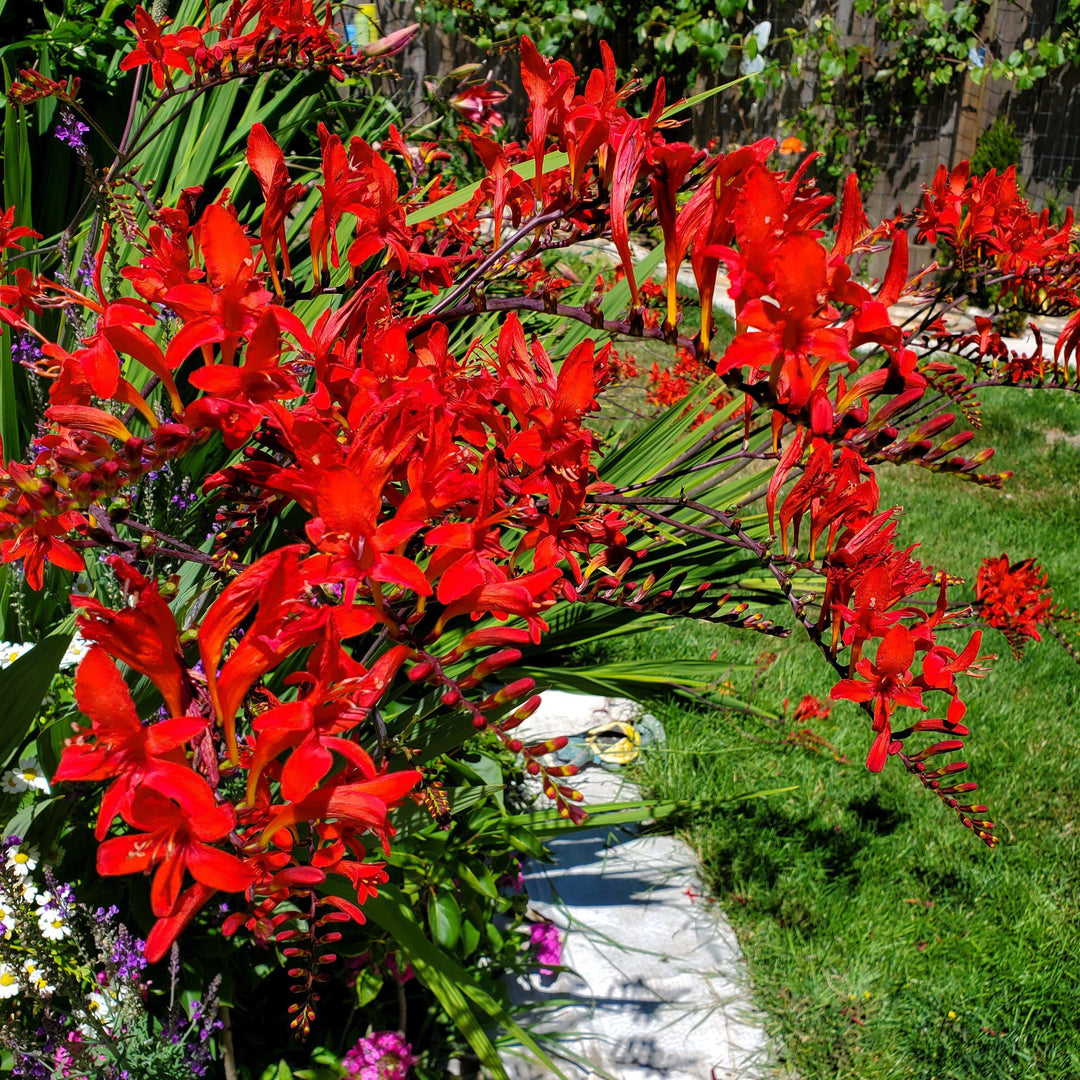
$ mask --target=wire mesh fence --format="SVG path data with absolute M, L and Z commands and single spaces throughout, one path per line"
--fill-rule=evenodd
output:
M 914 96 L 900 123 L 875 115 L 855 93 L 848 108 L 826 119 L 870 136 L 862 161 L 852 162 L 861 174 L 877 175 L 866 209 L 874 216 L 892 214 L 898 205 L 910 210 L 940 163 L 951 167 L 974 155 L 980 138 L 1000 116 L 1013 122 L 1020 144 L 1019 174 L 1033 203 L 1073 204 L 1080 193 L 1080 67 L 1060 68 L 1021 93 L 1008 80 L 974 80 L 978 69 L 1047 34 L 1052 38 L 1062 30 L 1063 0 L 978 0 L 981 14 L 977 38 L 982 43 L 965 58 L 940 58 L 954 68 L 948 83 L 920 100 Z M 695 109 L 691 123 L 678 134 L 700 145 L 732 146 L 767 136 L 783 137 L 799 109 L 822 110 L 822 79 L 815 56 L 808 56 L 798 78 L 790 76 L 763 97 L 744 86 L 709 99 Z M 802 33 L 817 18 L 831 16 L 844 42 L 865 48 L 868 69 L 887 69 L 891 45 L 883 40 L 872 16 L 860 14 L 854 0 L 765 0 L 756 4 L 754 17 L 769 28 L 769 42 L 763 55 L 786 63 L 792 50 L 786 32 Z M 501 110 L 513 124 L 523 125 L 526 104 L 513 55 L 485 56 L 429 27 L 400 63 L 401 74 L 418 99 L 425 78 L 437 77 L 467 59 L 478 61 L 489 75 L 506 83 L 513 93 Z M 384 30 L 395 29 L 414 19 L 414 0 L 379 0 L 379 20 Z M 699 92 L 739 74 L 737 57 L 731 70 L 698 73 L 696 83 L 680 88 L 687 94 Z M 598 43 L 584 40 L 577 44 L 582 65 Z M 649 83 L 650 72 L 640 72 Z

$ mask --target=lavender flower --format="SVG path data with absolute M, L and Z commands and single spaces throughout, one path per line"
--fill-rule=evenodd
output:
M 142 939 L 138 938 L 124 925 L 120 924 L 117 930 L 110 955 L 110 959 L 115 966 L 117 975 L 121 978 L 138 982 L 142 972 L 147 966 L 148 962 L 143 954 L 145 943 Z
M 87 125 L 80 121 L 68 110 L 62 110 L 61 119 L 54 132 L 55 137 L 76 151 L 85 151 L 84 137 L 90 130 Z
M 30 335 L 19 335 L 13 338 L 12 347 L 12 355 L 15 362 L 25 366 L 32 366 L 42 358 L 43 354 L 38 342 Z

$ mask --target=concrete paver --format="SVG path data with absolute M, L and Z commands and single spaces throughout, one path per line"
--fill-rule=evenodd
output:
M 562 1056 L 564 1072 L 573 1080 L 756 1080 L 768 1074 L 769 1045 L 750 995 L 747 974 L 734 932 L 718 911 L 706 904 L 696 856 L 684 842 L 672 837 L 635 835 L 631 829 L 586 828 L 549 841 L 552 864 L 529 864 L 524 872 L 531 910 L 556 924 L 564 934 L 563 970 L 554 977 L 519 978 L 511 990 L 528 1028 L 549 1035 L 548 1051 Z M 626 710 L 628 702 L 549 691 L 540 710 L 518 732 L 529 740 L 580 733 Z M 640 792 L 617 772 L 590 766 L 573 779 L 590 805 L 638 798 Z M 512 1080 L 548 1080 L 547 1073 L 510 1056 L 505 1061 Z

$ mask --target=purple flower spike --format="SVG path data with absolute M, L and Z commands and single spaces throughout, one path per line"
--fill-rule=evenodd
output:
M 76 151 L 85 150 L 84 136 L 90 131 L 89 126 L 78 120 L 69 111 L 65 110 L 61 114 L 61 119 L 54 132 L 55 137 Z

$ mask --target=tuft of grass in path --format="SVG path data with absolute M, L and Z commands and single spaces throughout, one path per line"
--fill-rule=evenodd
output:
M 748 961 L 754 992 L 786 1065 L 803 1080 L 1066 1080 L 1080 1076 L 1080 755 L 1074 752 L 1080 725 L 1080 670 L 1049 636 L 1016 662 L 1002 636 L 987 630 L 983 650 L 1000 654 L 989 679 L 970 683 L 966 759 L 1004 842 L 991 852 L 899 767 L 873 777 L 862 765 L 872 738 L 868 722 L 851 703 L 841 702 L 794 742 L 794 722 L 660 707 L 669 742 L 645 761 L 642 779 L 661 798 L 716 801 L 718 809 L 685 817 L 679 827 L 700 853 L 713 897 L 736 928 Z M 1080 608 L 1080 544 L 1075 540 L 1080 498 L 1080 406 L 1070 395 L 1013 391 L 987 398 L 980 444 L 1000 450 L 988 468 L 1017 470 L 1004 494 L 915 470 L 880 470 L 884 502 L 905 505 L 904 538 L 921 539 L 923 560 L 973 578 L 984 556 L 1034 557 L 1044 565 L 1059 602 Z M 816 651 L 806 641 L 774 642 L 708 627 L 691 626 L 627 642 L 621 656 L 707 656 L 716 648 L 719 662 L 745 663 L 766 650 L 779 650 L 754 692 L 757 705 L 776 710 L 810 692 L 824 699 L 833 681 Z M 787 795 L 720 807 L 734 793 L 796 785 Z

